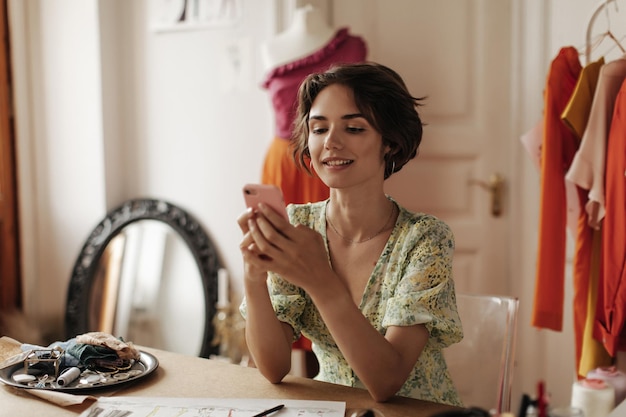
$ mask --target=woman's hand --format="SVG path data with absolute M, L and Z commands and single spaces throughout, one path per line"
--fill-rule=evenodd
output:
M 260 204 L 257 212 L 246 218 L 248 231 L 242 243 L 247 245 L 245 257 L 249 256 L 246 260 L 258 270 L 273 271 L 289 282 L 308 291 L 313 283 L 321 284 L 318 280 L 312 279 L 313 275 L 329 277 L 332 273 L 323 240 L 320 234 L 306 226 L 300 225 L 293 226 L 267 205 Z
M 252 208 L 248 208 L 237 220 L 238 224 L 243 233 L 243 237 L 240 243 L 240 251 L 241 251 L 244 263 L 244 277 L 252 281 L 257 282 L 264 283 L 267 277 L 267 269 L 262 265 L 255 264 L 255 260 L 263 254 L 259 253 L 259 252 L 253 237 L 250 232 L 249 223 L 254 221 L 256 215 Z

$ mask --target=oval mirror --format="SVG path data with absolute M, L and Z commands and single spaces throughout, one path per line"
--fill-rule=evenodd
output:
M 212 343 L 214 336 L 213 318 L 216 314 L 218 261 L 217 252 L 210 239 L 198 222 L 183 209 L 163 200 L 147 199 L 132 199 L 113 210 L 93 229 L 83 246 L 74 266 L 68 290 L 65 322 L 66 338 L 70 338 L 89 331 L 103 331 L 137 344 L 175 352 L 205 357 L 218 353 L 219 348 Z

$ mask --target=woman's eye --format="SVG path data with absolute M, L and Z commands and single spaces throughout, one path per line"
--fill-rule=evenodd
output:
M 365 131 L 365 129 L 360 127 L 352 127 L 348 126 L 346 130 L 350 133 L 360 133 L 364 131 Z
M 312 134 L 321 134 L 326 132 L 328 130 L 325 128 L 319 127 L 315 127 L 310 130 Z

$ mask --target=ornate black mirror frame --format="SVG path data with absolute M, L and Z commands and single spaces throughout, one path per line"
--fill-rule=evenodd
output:
M 68 339 L 89 331 L 88 317 L 89 297 L 95 274 L 104 250 L 109 242 L 128 224 L 142 220 L 156 220 L 164 222 L 176 230 L 188 245 L 199 268 L 204 294 L 206 312 L 205 319 L 205 326 L 201 349 L 199 356 L 207 358 L 211 355 L 219 353 L 219 347 L 212 345 L 215 332 L 212 320 L 216 313 L 217 293 L 217 275 L 220 267 L 216 249 L 199 223 L 186 211 L 164 200 L 152 199 L 132 199 L 109 212 L 90 234 L 80 253 L 74 266 L 68 290 L 65 320 L 65 332 Z

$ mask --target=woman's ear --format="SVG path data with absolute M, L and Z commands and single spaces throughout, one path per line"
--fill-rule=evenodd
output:
M 383 140 L 382 149 L 382 155 L 384 160 L 387 160 L 393 155 L 392 148 L 389 143 L 389 142 Z

